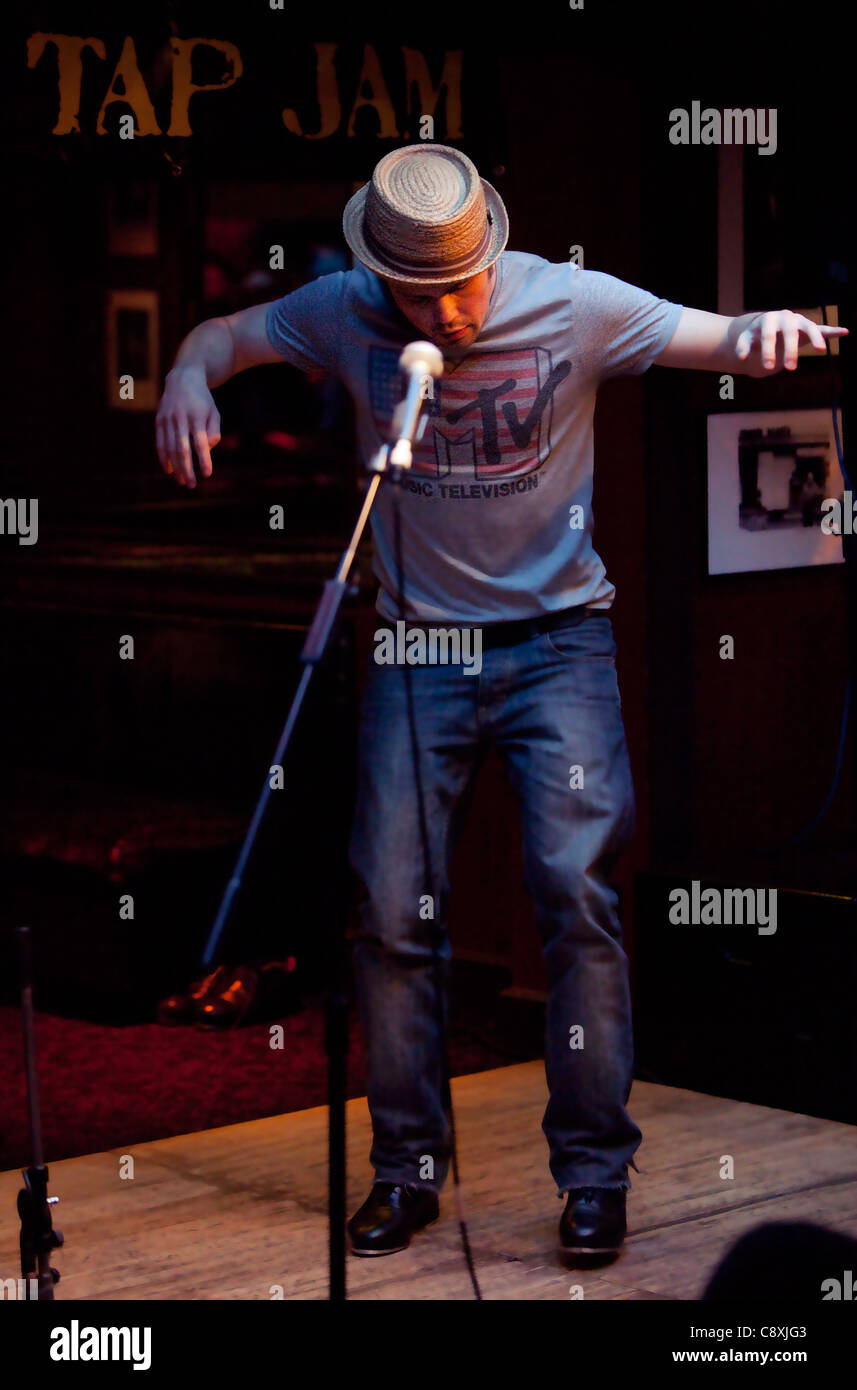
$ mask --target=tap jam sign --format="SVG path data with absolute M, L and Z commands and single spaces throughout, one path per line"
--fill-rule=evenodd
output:
M 170 122 L 165 132 L 161 132 L 148 88 L 139 67 L 134 39 L 127 35 L 98 114 L 95 133 L 106 135 L 105 114 L 111 104 L 120 103 L 134 112 L 136 136 L 161 135 L 184 138 L 193 134 L 189 119 L 190 98 L 197 92 L 223 91 L 234 85 L 243 73 L 243 60 L 236 44 L 215 38 L 172 38 L 169 43 L 172 60 L 172 92 Z M 59 104 L 53 135 L 80 133 L 79 115 L 84 66 L 83 55 L 88 50 L 104 63 L 107 57 L 105 42 L 100 38 L 36 32 L 27 41 L 27 66 L 34 69 L 51 46 L 56 52 Z M 434 85 L 424 53 L 402 46 L 406 92 L 409 97 L 415 85 L 418 90 L 418 112 L 433 115 L 445 88 L 446 102 L 446 139 L 462 139 L 461 108 L 462 51 L 445 51 L 439 82 Z M 281 111 L 283 124 L 290 133 L 309 140 L 327 139 L 340 131 L 344 112 L 334 62 L 338 45 L 316 42 L 316 98 L 320 115 L 319 130 L 305 129 L 297 111 L 287 107 Z M 356 114 L 365 106 L 376 110 L 378 121 L 377 139 L 400 139 L 396 113 L 377 53 L 369 44 L 364 45 L 361 71 L 346 128 L 347 136 L 354 137 Z M 192 60 L 196 48 L 208 48 L 223 55 L 223 73 L 220 81 L 204 83 L 193 82 Z

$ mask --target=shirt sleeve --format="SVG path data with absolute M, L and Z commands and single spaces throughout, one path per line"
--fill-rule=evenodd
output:
M 271 303 L 266 316 L 266 331 L 272 345 L 288 363 L 304 371 L 319 369 L 333 373 L 337 370 L 337 350 L 341 335 L 347 272 L 336 272 L 318 278 Z
M 655 296 L 647 291 L 603 272 L 578 270 L 572 275 L 571 288 L 573 326 L 583 371 L 600 381 L 622 374 L 639 375 L 646 371 L 674 334 L 683 306 Z

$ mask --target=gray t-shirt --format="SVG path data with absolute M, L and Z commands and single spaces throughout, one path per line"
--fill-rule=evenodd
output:
M 611 375 L 643 373 L 674 334 L 682 308 L 612 276 L 508 250 L 500 255 L 489 308 L 477 341 L 463 353 L 447 352 L 444 375 L 433 383 L 434 398 L 426 401 L 428 424 L 400 493 L 406 618 L 472 624 L 530 617 L 576 605 L 608 609 L 616 593 L 592 544 L 593 418 L 597 386 Z M 269 340 L 288 362 L 303 370 L 322 368 L 341 379 L 354 399 L 360 449 L 365 462 L 388 440 L 392 414 L 406 384 L 397 367 L 401 347 L 421 336 L 399 312 L 383 281 L 360 263 L 354 270 L 323 276 L 273 303 L 267 314 Z M 379 611 L 388 621 L 398 618 L 391 485 L 383 479 L 371 516 Z

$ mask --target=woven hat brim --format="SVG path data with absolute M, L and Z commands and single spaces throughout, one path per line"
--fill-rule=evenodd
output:
M 449 270 L 441 266 L 437 271 L 419 274 L 406 274 L 388 267 L 367 245 L 363 236 L 363 223 L 364 207 L 370 184 L 366 184 L 350 198 L 344 209 L 342 223 L 345 240 L 356 257 L 379 275 L 398 283 L 417 285 L 442 284 L 471 278 L 489 267 L 505 249 L 509 233 L 508 215 L 500 195 L 489 182 L 482 177 L 481 181 L 487 208 L 491 215 L 491 238 L 488 248 L 477 264 L 465 273 L 451 276 Z

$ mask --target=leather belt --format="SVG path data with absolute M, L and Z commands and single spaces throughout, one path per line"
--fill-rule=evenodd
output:
M 573 625 L 584 617 L 588 610 L 585 604 L 530 618 L 480 624 L 469 624 L 464 626 L 478 628 L 481 633 L 482 649 L 514 645 L 554 629 Z M 433 623 L 408 621 L 406 625 L 408 629 L 454 628 L 463 626 L 452 622 L 443 622 L 439 620 Z

